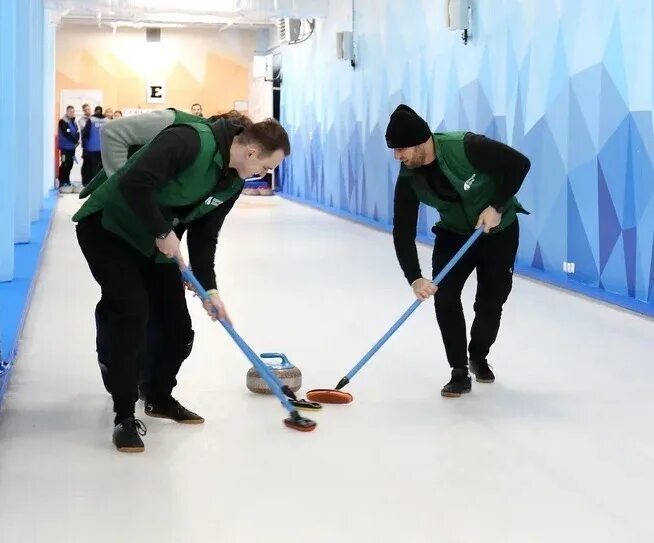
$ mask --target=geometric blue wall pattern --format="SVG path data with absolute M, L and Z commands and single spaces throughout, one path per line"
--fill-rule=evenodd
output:
M 556 277 L 565 277 L 588 287 L 654 304 L 654 137 L 652 117 L 654 102 L 652 1 L 635 0 L 573 0 L 494 0 L 474 3 L 472 39 L 464 46 L 458 33 L 445 28 L 443 2 L 356 0 L 353 24 L 350 3 L 332 0 L 329 18 L 317 22 L 315 33 L 306 43 L 284 49 L 281 118 L 291 137 L 293 151 L 282 167 L 281 190 L 289 195 L 387 225 L 392 222 L 393 189 L 398 169 L 383 139 L 390 112 L 404 101 L 426 118 L 433 130 L 472 130 L 509 143 L 528 155 L 533 165 L 518 197 L 533 215 L 521 218 L 521 243 L 517 264 Z M 336 31 L 353 29 L 357 46 L 357 68 L 335 58 Z M 434 210 L 422 209 L 418 232 L 427 236 L 437 216 Z M 564 274 L 562 262 L 575 262 L 575 274 Z

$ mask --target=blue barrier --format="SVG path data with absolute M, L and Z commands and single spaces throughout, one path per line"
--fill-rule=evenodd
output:
M 57 191 L 53 190 L 44 200 L 39 219 L 31 224 L 32 241 L 28 244 L 15 244 L 15 276 L 12 281 L 0 283 L 0 405 L 6 390 L 18 349 L 18 342 L 28 309 L 31 296 L 37 278 L 43 250 L 48 236 L 58 196 Z

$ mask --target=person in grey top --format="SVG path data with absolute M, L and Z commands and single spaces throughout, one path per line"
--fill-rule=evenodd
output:
M 101 142 L 102 165 L 108 178 L 127 162 L 128 157 L 132 154 L 131 149 L 142 146 L 149 142 L 165 128 L 175 123 L 176 110 L 172 109 L 165 109 L 116 119 L 104 126 L 100 134 Z
M 102 160 L 106 180 L 123 167 L 129 158 L 142 147 L 150 142 L 167 127 L 180 122 L 205 122 L 211 124 L 221 119 L 238 124 L 243 127 L 251 125 L 252 121 L 246 116 L 234 111 L 204 119 L 185 112 L 170 108 L 116 119 L 104 125 L 100 133 Z M 226 216 L 240 195 L 240 191 L 227 202 L 208 215 L 194 226 L 195 235 L 191 237 L 187 236 L 187 246 L 195 245 L 193 253 L 205 256 L 212 270 L 217 238 Z M 153 355 L 156 351 L 153 347 L 161 333 L 156 318 L 148 320 L 148 345 L 141 362 L 139 382 L 139 396 L 145 401 L 155 366 Z M 108 378 L 109 371 L 106 360 L 98 360 L 105 388 L 110 392 Z M 181 239 L 187 228 L 182 223 L 175 227 L 175 234 Z M 215 278 L 205 279 L 205 284 L 215 287 Z M 189 353 L 192 346 L 192 340 L 189 346 Z M 80 196 L 85 197 L 84 190 Z M 154 163 L 149 169 L 154 169 Z

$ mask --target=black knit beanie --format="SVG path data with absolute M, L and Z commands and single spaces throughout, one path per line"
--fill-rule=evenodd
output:
M 426 142 L 432 135 L 431 131 L 427 122 L 423 119 L 413 110 L 404 104 L 400 104 L 391 115 L 389 123 L 385 135 L 388 148 L 402 148 L 413 147 Z

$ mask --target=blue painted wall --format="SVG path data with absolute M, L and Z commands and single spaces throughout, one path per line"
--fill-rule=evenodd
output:
M 446 29 L 444 2 L 356 0 L 353 18 L 350 3 L 333 0 L 329 19 L 318 22 L 314 35 L 304 44 L 287 47 L 283 53 L 282 120 L 291 135 L 293 152 L 282 169 L 281 190 L 286 194 L 387 225 L 392 221 L 392 194 L 398 167 L 383 140 L 389 115 L 399 102 L 406 102 L 426 118 L 434 131 L 469 129 L 504 141 L 523 151 L 532 161 L 532 170 L 518 196 L 533 215 L 521 219 L 521 244 L 517 266 L 551 279 L 572 282 L 595 294 L 611 293 L 624 297 L 624 302 L 654 302 L 654 178 L 652 2 L 640 0 L 512 0 L 474 1 L 472 37 L 466 46 L 458 33 Z M 353 29 L 357 46 L 357 67 L 336 58 L 336 31 Z M 433 210 L 422 211 L 418 228 L 426 235 L 437 218 Z M 575 274 L 563 274 L 563 261 L 576 263 Z
M 54 151 L 52 145 L 52 124 L 54 117 L 54 44 L 55 28 L 52 14 L 42 0 L 0 0 L 0 119 L 4 120 L 0 128 L 0 154 L 2 161 L 0 172 L 0 403 L 8 384 L 16 355 L 21 330 L 29 305 L 29 301 L 58 194 L 52 190 L 54 182 Z

